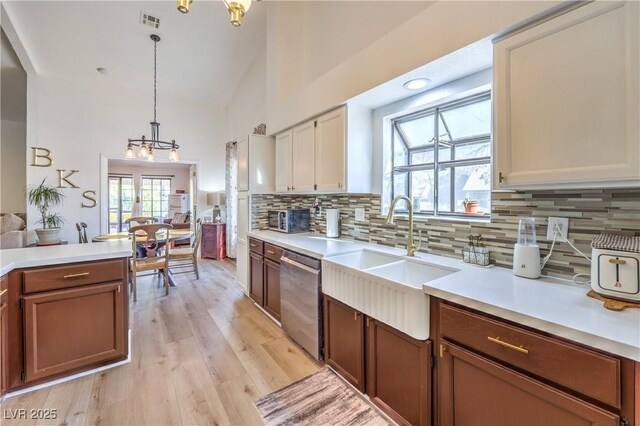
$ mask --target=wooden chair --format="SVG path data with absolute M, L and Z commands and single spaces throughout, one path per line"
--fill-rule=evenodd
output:
M 139 217 L 131 217 L 125 220 L 125 223 L 127 223 L 129 228 L 133 226 L 148 224 L 151 224 L 159 222 L 158 218 L 153 217 L 149 216 L 141 216 Z
M 201 239 L 202 227 L 200 218 L 196 222 L 196 227 L 194 240 L 190 247 L 186 248 L 175 248 L 170 251 L 169 258 L 169 266 L 173 274 L 182 273 L 194 272 L 196 276 L 196 279 L 199 279 L 199 275 L 197 259 L 197 254 Z M 177 272 L 173 272 L 177 269 L 182 271 Z M 187 268 L 189 270 L 180 270 Z
M 87 224 L 83 222 L 79 222 L 75 224 L 78 231 L 79 243 L 82 244 L 84 243 L 88 243 L 88 241 L 86 232 Z
M 146 271 L 162 271 L 163 275 L 165 290 L 165 294 L 169 295 L 169 253 L 171 252 L 169 244 L 169 230 L 173 228 L 170 224 L 148 224 L 134 226 L 129 229 L 129 232 L 132 236 L 132 257 L 130 261 L 131 281 L 131 287 L 135 301 L 137 301 L 137 283 L 136 276 L 137 272 Z M 138 257 L 138 248 L 139 244 L 143 247 L 147 256 L 143 257 Z M 163 229 L 164 238 L 159 239 L 157 233 Z M 140 231 L 144 232 L 147 235 L 136 235 Z

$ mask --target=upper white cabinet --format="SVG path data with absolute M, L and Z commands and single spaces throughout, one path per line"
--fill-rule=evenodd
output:
M 314 181 L 315 177 L 314 170 L 314 156 L 315 134 L 314 122 L 310 121 L 296 127 L 292 131 L 292 161 L 291 165 L 292 171 L 292 182 L 291 191 L 300 192 L 309 192 L 314 190 Z M 286 159 L 282 159 L 278 158 L 278 167 L 285 167 Z
M 276 192 L 286 192 L 291 190 L 292 185 L 292 143 L 293 131 L 289 130 L 276 135 L 276 157 L 278 165 L 276 169 Z
M 276 135 L 277 152 L 276 159 L 276 192 L 340 192 L 365 193 L 371 191 L 372 146 L 371 111 L 367 109 L 349 105 L 349 107 L 340 107 L 306 122 L 292 129 Z
M 640 185 L 639 80 L 639 4 L 635 2 L 593 2 L 496 42 L 494 46 L 494 181 L 497 188 L 506 189 L 635 186 Z
M 248 137 L 238 142 L 237 147 L 238 162 L 237 179 L 237 191 L 248 191 L 254 194 L 274 193 L 275 188 L 275 138 L 258 135 L 249 135 Z

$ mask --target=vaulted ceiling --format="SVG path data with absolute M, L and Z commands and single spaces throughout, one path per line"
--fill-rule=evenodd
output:
M 223 106 L 227 104 L 257 53 L 265 47 L 266 17 L 266 4 L 254 3 L 240 28 L 230 26 L 228 14 L 222 1 L 195 0 L 188 15 L 177 12 L 175 1 L 7 1 L 3 2 L 8 15 L 18 35 L 38 73 L 60 73 L 79 79 L 102 78 L 111 79 L 114 84 L 151 91 L 153 80 L 153 43 L 148 36 L 155 33 L 163 38 L 158 45 L 158 94 L 160 103 L 164 95 L 196 100 Z M 160 18 L 160 28 L 154 29 L 140 23 L 141 11 Z M 107 75 L 97 75 L 97 67 L 107 68 Z

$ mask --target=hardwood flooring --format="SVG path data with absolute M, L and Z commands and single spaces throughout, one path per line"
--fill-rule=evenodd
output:
M 284 332 L 246 297 L 235 282 L 235 263 L 201 260 L 200 265 L 200 279 L 196 280 L 193 274 L 176 275 L 177 285 L 166 298 L 156 277 L 141 277 L 138 282 L 138 303 L 130 302 L 130 317 L 132 333 L 132 362 L 126 365 L 5 400 L 0 409 L 1 425 L 46 424 L 71 425 L 83 424 L 102 425 L 171 425 L 175 424 L 196 425 L 261 425 L 262 421 L 252 402 L 264 395 L 283 387 L 318 370 L 321 366 L 289 339 Z M 7 420 L 9 409 L 56 409 L 56 420 Z

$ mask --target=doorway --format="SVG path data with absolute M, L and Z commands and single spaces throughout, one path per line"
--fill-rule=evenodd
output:
M 109 175 L 108 180 L 109 213 L 108 232 L 113 233 L 128 231 L 128 224 L 126 220 L 132 217 L 134 202 L 134 187 L 133 176 L 113 175 Z

